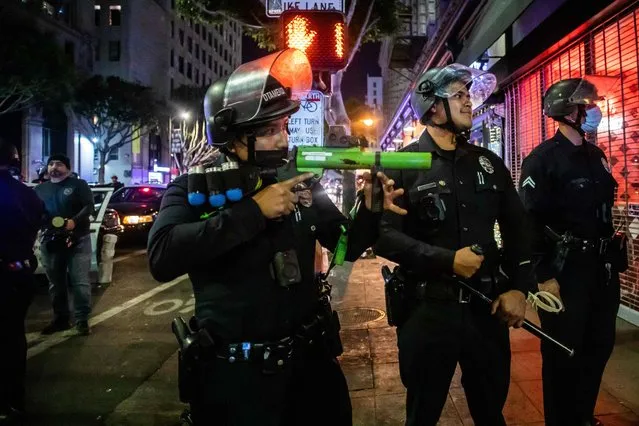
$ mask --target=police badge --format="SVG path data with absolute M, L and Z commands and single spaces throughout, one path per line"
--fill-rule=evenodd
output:
M 494 172 L 494 168 L 492 164 L 488 158 L 484 156 L 480 156 L 479 159 L 479 163 L 484 170 L 489 174 L 493 174 Z

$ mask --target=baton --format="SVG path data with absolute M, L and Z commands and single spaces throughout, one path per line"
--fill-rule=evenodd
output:
M 525 319 L 523 320 L 522 328 L 539 338 L 553 344 L 560 349 L 570 357 L 574 356 L 575 351 L 555 339 L 531 322 Z M 456 283 L 464 288 L 477 297 L 489 304 L 493 304 L 493 300 L 465 282 L 460 280 L 455 280 Z M 482 255 L 484 251 L 478 245 L 474 245 L 470 248 L 475 254 Z

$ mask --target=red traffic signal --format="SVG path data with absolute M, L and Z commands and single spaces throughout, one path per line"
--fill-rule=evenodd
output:
M 281 15 L 282 31 L 285 48 L 293 48 L 303 51 L 307 56 L 314 71 L 337 71 L 345 67 L 348 59 L 347 28 L 344 20 L 344 16 L 341 12 L 312 10 L 288 10 Z

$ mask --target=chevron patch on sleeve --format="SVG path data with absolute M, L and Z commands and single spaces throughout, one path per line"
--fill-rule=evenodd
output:
M 534 189 L 536 185 L 532 177 L 528 176 L 523 182 L 522 184 L 522 188 L 529 186 L 533 189 Z

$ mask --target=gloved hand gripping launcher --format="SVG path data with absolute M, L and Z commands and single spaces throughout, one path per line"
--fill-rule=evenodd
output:
M 363 151 L 359 148 L 333 148 L 311 147 L 297 147 L 294 153 L 297 170 L 301 172 L 313 172 L 320 177 L 325 169 L 349 170 L 366 169 L 371 170 L 373 196 L 371 212 L 378 213 L 382 211 L 384 202 L 382 185 L 376 173 L 386 169 L 397 170 L 425 170 L 431 168 L 431 154 L 419 152 L 395 152 Z

